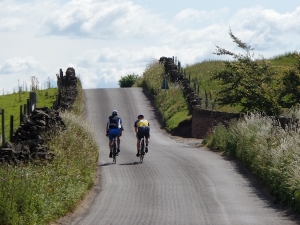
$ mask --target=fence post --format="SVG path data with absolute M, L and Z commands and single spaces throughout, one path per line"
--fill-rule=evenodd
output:
M 4 109 L 1 110 L 2 120 L 2 140 L 3 146 L 5 143 L 5 119 L 4 114 L 5 116 Z
M 24 114 L 22 115 L 26 116 L 27 114 L 27 106 L 28 105 L 24 104 Z
M 30 109 L 31 107 L 31 112 L 36 109 L 37 99 L 37 97 L 36 92 L 30 92 L 30 98 L 31 104 Z
M 12 143 L 13 139 L 13 126 L 14 118 L 12 114 L 10 117 L 10 140 Z
M 60 70 L 60 80 L 62 85 L 64 85 L 63 72 L 61 68 Z
M 20 125 L 23 121 L 23 112 L 22 105 L 20 105 Z
M 31 100 L 27 99 L 27 115 L 31 114 L 30 113 L 30 101 Z

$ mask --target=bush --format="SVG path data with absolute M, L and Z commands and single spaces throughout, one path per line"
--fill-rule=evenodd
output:
M 231 29 L 229 33 L 235 43 L 246 52 L 244 55 L 231 52 L 218 46 L 217 47 L 215 54 L 220 55 L 225 55 L 233 57 L 234 60 L 224 62 L 225 68 L 215 73 L 212 78 L 220 83 L 221 89 L 218 94 L 216 99 L 219 105 L 229 105 L 234 107 L 238 106 L 242 107 L 242 112 L 249 112 L 257 111 L 266 113 L 268 115 L 277 115 L 281 112 L 281 107 L 278 102 L 277 96 L 279 92 L 278 88 L 277 88 L 275 76 L 277 72 L 269 62 L 263 58 L 258 59 L 254 59 L 251 46 L 244 43 L 232 34 Z
M 137 79 L 138 75 L 132 74 L 128 75 L 124 77 L 120 77 L 122 78 L 119 80 L 119 85 L 121 88 L 124 87 L 132 87 L 135 83 Z

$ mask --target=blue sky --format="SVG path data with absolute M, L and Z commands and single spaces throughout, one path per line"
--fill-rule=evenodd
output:
M 74 67 L 77 75 L 81 78 L 84 88 L 105 88 L 118 87 L 118 80 L 123 76 L 134 73 L 140 75 L 153 60 L 157 60 L 162 56 L 177 57 L 183 66 L 189 65 L 209 59 L 214 59 L 218 56 L 213 54 L 217 45 L 231 51 L 239 51 L 230 38 L 228 33 L 230 27 L 234 35 L 254 48 L 255 57 L 263 56 L 267 58 L 289 52 L 300 51 L 300 2 L 295 0 L 282 1 L 276 0 L 268 1 L 256 0 L 248 1 L 226 0 L 218 1 L 214 0 L 204 1 L 187 0 L 183 1 L 166 0 L 162 1 L 152 0 L 75 0 L 71 1 L 61 0 L 49 0 L 45 1 L 29 0 L 0 0 L 0 93 L 11 93 L 18 90 L 18 85 L 29 85 L 32 77 L 37 79 L 41 88 L 45 88 L 50 78 L 52 86 L 56 86 L 56 76 L 60 68 L 65 72 L 68 67 Z

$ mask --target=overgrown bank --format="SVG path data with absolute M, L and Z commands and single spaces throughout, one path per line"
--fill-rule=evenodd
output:
M 206 146 L 215 151 L 222 152 L 227 155 L 241 160 L 246 166 L 270 188 L 271 194 L 275 197 L 277 202 L 280 202 L 293 208 L 296 212 L 300 212 L 300 140 L 300 132 L 298 124 L 300 116 L 300 107 L 295 107 L 289 111 L 289 115 L 294 118 L 288 126 L 284 128 L 280 125 L 279 121 L 271 117 L 267 117 L 257 113 L 252 113 L 247 115 L 238 121 L 232 121 L 228 127 L 221 125 L 217 126 L 212 133 L 205 138 L 203 142 Z
M 272 64 L 271 70 L 276 69 L 278 72 L 271 82 L 266 76 L 263 85 L 259 86 L 260 94 L 264 94 L 265 101 L 260 101 L 254 98 L 248 98 L 246 109 L 253 110 L 253 113 L 248 113 L 246 117 L 238 121 L 232 121 L 229 126 L 219 125 L 205 138 L 203 143 L 208 147 L 215 151 L 223 152 L 232 157 L 240 159 L 247 167 L 269 187 L 272 195 L 276 197 L 278 202 L 281 202 L 293 208 L 296 212 L 300 212 L 300 166 L 299 131 L 298 122 L 300 118 L 300 111 L 297 105 L 299 102 L 299 91 L 296 87 L 299 83 L 300 78 L 299 61 L 299 54 L 295 53 L 292 54 L 288 53 L 280 57 L 276 57 L 268 62 L 262 62 Z M 151 96 L 154 98 L 155 106 L 159 112 L 166 126 L 166 130 L 172 133 L 183 121 L 187 121 L 192 116 L 188 114 L 186 99 L 183 96 L 182 91 L 178 95 L 170 94 L 176 89 L 180 92 L 180 85 L 171 83 L 168 90 L 160 89 L 164 76 L 163 66 L 157 62 L 152 62 L 147 68 L 143 75 L 143 79 L 138 80 L 138 85 L 144 86 Z M 256 109 L 262 109 L 273 102 L 277 108 L 273 108 L 267 113 L 278 112 L 285 113 L 286 116 L 292 118 L 290 125 L 284 128 L 281 127 L 279 122 L 273 117 L 265 117 L 265 113 L 255 113 L 255 104 L 263 106 Z M 235 74 L 234 69 L 235 66 L 242 70 L 245 66 L 245 61 L 241 60 L 241 66 L 234 61 L 227 73 Z M 242 92 L 247 93 L 248 88 L 247 84 L 253 84 L 250 79 L 245 79 L 244 86 L 240 89 L 239 96 Z M 276 95 L 272 95 L 271 87 L 275 84 L 280 84 L 282 92 L 278 91 Z M 229 107 L 225 106 L 221 109 L 230 111 L 239 112 L 242 108 L 238 107 L 234 108 L 234 104 Z M 182 112 L 187 112 L 184 116 L 180 116 L 181 107 L 178 107 L 176 113 L 172 113 L 175 105 L 186 105 Z M 210 91 L 216 94 L 220 90 L 216 81 L 214 90 Z M 212 75 L 212 70 L 204 75 L 208 77 Z M 211 62 L 212 64 L 217 65 L 222 62 Z M 256 67 L 266 69 L 270 67 L 258 66 Z M 231 97 L 234 97 L 234 89 L 232 89 Z M 219 71 L 222 75 L 223 64 Z M 209 62 L 204 62 L 206 69 Z M 175 121 L 172 126 L 168 126 L 172 121 Z M 255 70 L 251 71 L 256 77 Z M 274 86 L 274 90 L 278 90 L 278 87 Z M 262 88 L 267 88 L 265 93 Z M 237 75 L 241 76 L 242 72 Z M 223 97 L 227 98 L 224 93 Z M 202 86 L 202 90 L 206 88 Z M 285 61 L 283 65 L 281 63 Z
M 66 111 L 60 114 L 67 128 L 64 130 L 58 130 L 47 143 L 50 151 L 54 152 L 55 156 L 51 162 L 42 160 L 33 160 L 26 164 L 20 164 L 17 166 L 10 164 L 4 164 L 0 166 L 0 177 L 1 181 L 0 186 L 0 224 L 6 225 L 25 224 L 48 224 L 58 218 L 62 217 L 68 212 L 73 210 L 84 195 L 94 183 L 95 172 L 97 168 L 98 152 L 98 148 L 92 137 L 88 123 L 82 117 L 84 106 L 82 89 L 80 85 L 77 87 L 78 95 L 71 111 Z

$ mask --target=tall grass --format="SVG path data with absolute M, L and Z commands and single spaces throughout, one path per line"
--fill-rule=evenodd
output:
M 269 186 L 272 193 L 279 200 L 287 204 L 299 212 L 300 210 L 300 131 L 298 127 L 292 126 L 287 129 L 283 129 L 279 124 L 279 122 L 269 117 L 265 117 L 258 114 L 249 114 L 242 120 L 238 121 L 234 121 L 227 127 L 220 125 L 216 127 L 211 135 L 207 136 L 203 142 L 205 145 L 217 151 L 220 151 L 237 158 L 244 162 L 251 170 L 255 174 L 259 177 Z M 300 115 L 299 107 L 292 112 Z
M 61 115 L 68 129 L 61 131 L 55 131 L 56 135 L 51 140 L 48 144 L 50 151 L 54 152 L 55 156 L 52 162 L 37 161 L 33 161 L 27 165 L 22 164 L 18 166 L 10 165 L 6 164 L 0 165 L 0 225 L 11 225 L 24 224 L 29 225 L 37 224 L 41 225 L 48 224 L 52 221 L 63 216 L 68 212 L 74 209 L 87 190 L 91 188 L 94 180 L 98 157 L 98 148 L 92 137 L 90 127 L 80 114 L 78 110 L 78 116 L 71 112 L 64 112 Z M 83 109 L 83 103 L 82 90 L 75 104 L 79 109 Z

